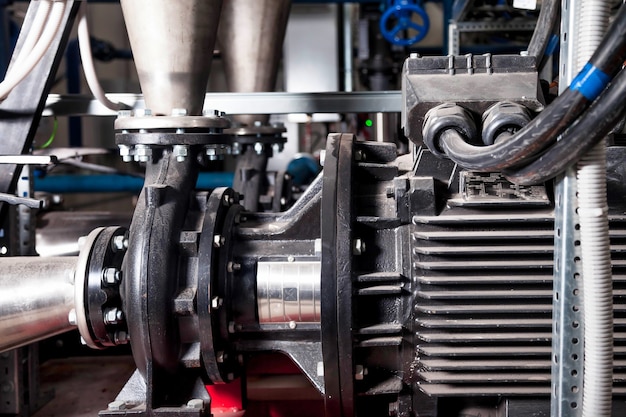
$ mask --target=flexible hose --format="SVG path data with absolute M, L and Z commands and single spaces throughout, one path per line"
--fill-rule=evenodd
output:
M 463 136 L 449 132 L 451 134 L 442 134 L 439 141 L 440 147 L 450 159 L 465 168 L 477 171 L 501 171 L 509 167 L 517 165 L 531 159 L 554 141 L 558 134 L 572 124 L 585 109 L 587 101 L 582 95 L 575 91 L 567 89 L 562 95 L 558 96 L 548 108 L 539 114 L 511 138 L 488 146 L 476 146 L 467 142 Z
M 30 54 L 40 38 L 52 6 L 52 0 L 39 0 L 40 4 L 38 8 L 26 38 L 20 49 L 19 54 L 13 63 L 13 64 L 9 70 L 10 71 L 14 68 L 19 68 Z
M 0 84 L 0 100 L 5 99 L 10 93 L 22 80 L 28 76 L 40 61 L 43 56 L 49 48 L 53 41 L 61 25 L 65 11 L 66 5 L 65 1 L 55 1 L 52 6 L 49 18 L 47 23 L 40 38 L 30 54 L 25 58 L 22 65 L 18 68 L 12 69 L 6 78 Z
M 548 150 L 538 158 L 526 166 L 509 171 L 503 171 L 508 180 L 519 185 L 531 185 L 543 183 L 555 177 L 577 161 L 610 132 L 626 115 L 626 71 L 622 70 L 605 91 L 578 120 L 575 125 L 565 131 L 556 143 Z
M 626 7 L 622 6 L 610 30 L 604 38 L 589 61 L 572 83 L 569 89 L 562 94 L 530 123 L 509 140 L 489 146 L 475 146 L 467 143 L 461 144 L 458 140 L 465 141 L 457 135 L 445 135 L 452 141 L 444 144 L 443 135 L 440 147 L 449 150 L 448 156 L 455 162 L 464 167 L 478 171 L 499 171 L 518 165 L 527 164 L 549 145 L 553 143 L 555 137 L 573 123 L 591 101 L 596 98 L 620 69 L 626 57 Z M 455 152 L 458 148 L 462 152 Z
M 582 266 L 584 338 L 584 351 L 583 404 L 582 417 L 610 417 L 612 405 L 613 365 L 613 309 L 612 278 L 608 221 L 608 206 L 606 192 L 606 141 L 602 141 L 580 160 L 577 166 L 577 175 Z M 576 14 L 578 30 L 576 46 L 578 68 L 582 67 L 587 59 L 601 43 L 609 21 L 610 3 L 606 1 L 588 0 L 581 0 Z M 620 66 L 624 59 L 619 59 Z
M 121 106 L 118 104 L 113 102 L 107 98 L 103 89 L 98 80 L 93 59 L 90 42 L 90 38 L 86 12 L 87 2 L 85 1 L 81 7 L 79 13 L 78 33 L 79 47 L 83 69 L 87 83 L 92 93 L 96 99 L 106 107 L 115 111 L 120 110 Z
M 537 62 L 541 62 L 552 33 L 553 29 L 557 23 L 560 9 L 560 0 L 545 0 L 542 5 L 540 13 L 537 22 L 536 27 L 528 47 L 528 54 L 537 57 Z

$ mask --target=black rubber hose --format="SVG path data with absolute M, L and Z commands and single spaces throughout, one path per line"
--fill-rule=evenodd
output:
M 556 26 L 559 15 L 561 0 L 544 0 L 537 22 L 536 27 L 528 47 L 528 54 L 537 57 L 537 62 L 540 62 L 542 59 L 553 32 L 553 28 Z
M 440 137 L 439 146 L 451 160 L 463 167 L 477 171 L 499 171 L 529 161 L 551 144 L 558 134 L 564 130 L 574 122 L 586 107 L 588 101 L 583 95 L 576 91 L 568 89 L 556 99 L 547 109 L 540 113 L 528 124 L 509 139 L 487 146 L 477 146 L 467 143 L 464 137 L 457 132 L 444 131 Z
M 613 24 L 590 60 L 591 65 L 597 70 L 589 75 L 589 67 L 582 71 L 587 77 L 577 77 L 573 84 L 575 89 L 569 88 L 523 129 L 507 141 L 484 147 L 474 146 L 467 143 L 457 134 L 451 133 L 446 135 L 442 134 L 440 146 L 453 161 L 464 167 L 478 171 L 500 171 L 514 166 L 528 163 L 554 141 L 557 136 L 574 122 L 586 107 L 604 87 L 603 83 L 598 84 L 593 75 L 599 75 L 607 80 L 613 78 L 626 58 L 626 6 L 622 6 Z M 587 86 L 592 84 L 601 90 L 590 93 Z M 584 97 L 584 93 L 590 98 Z
M 615 125 L 621 121 L 626 114 L 626 70 L 622 70 L 601 96 L 579 119 L 576 124 L 564 132 L 559 141 L 540 157 L 526 166 L 514 171 L 504 171 L 505 175 L 511 182 L 522 185 L 531 185 L 541 183 L 553 178 L 577 161 L 607 135 Z

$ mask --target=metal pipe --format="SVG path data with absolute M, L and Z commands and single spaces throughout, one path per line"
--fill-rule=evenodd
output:
M 74 274 L 77 261 L 76 257 L 43 258 L 35 257 L 12 257 L 0 259 L 0 289 L 0 352 L 21 346 L 61 333 L 71 330 L 73 326 L 69 319 L 70 312 L 74 306 Z
M 99 212 L 81 211 L 53 211 L 38 215 L 36 227 L 36 253 L 43 257 L 78 256 L 80 248 L 79 238 L 89 235 L 95 228 L 117 225 L 127 227 L 131 224 L 132 212 L 115 212 L 103 211 Z

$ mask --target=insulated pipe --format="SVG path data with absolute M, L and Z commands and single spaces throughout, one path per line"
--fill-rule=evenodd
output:
M 584 344 L 583 408 L 582 417 L 610 417 L 612 405 L 613 365 L 613 304 L 612 281 L 606 188 L 606 141 L 604 140 L 578 162 L 577 168 L 578 200 L 581 243 L 583 298 Z M 609 23 L 610 3 L 596 0 L 580 0 L 577 12 L 576 62 L 577 68 L 582 68 L 600 44 Z
M 41 258 L 37 257 L 8 257 L 0 259 L 0 321 L 0 352 L 21 346 L 58 334 L 68 331 L 74 328 L 69 319 L 70 312 L 74 306 L 74 274 L 77 261 L 76 257 Z

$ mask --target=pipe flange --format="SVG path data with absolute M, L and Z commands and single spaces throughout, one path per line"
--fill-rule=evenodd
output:
M 94 229 L 81 243 L 82 247 L 77 264 L 75 284 L 75 299 L 76 321 L 83 343 L 92 348 L 99 349 L 127 343 L 129 339 L 128 331 L 123 313 L 120 295 L 120 284 L 122 280 L 121 269 L 122 262 L 128 245 L 128 232 L 126 228 L 113 226 Z
M 271 149 L 278 152 L 282 150 L 287 139 L 283 134 L 287 131 L 282 123 L 277 123 L 270 125 L 255 124 L 254 126 L 242 126 L 234 127 L 224 130 L 224 133 L 232 135 L 233 139 L 233 153 L 238 154 L 244 151 L 247 147 L 254 146 L 258 153 L 267 149 Z
M 230 188 L 217 188 L 209 197 L 206 203 L 205 215 L 198 249 L 197 298 L 197 310 L 202 361 L 209 379 L 214 383 L 228 382 L 235 378 L 239 370 L 237 356 L 231 348 L 229 343 L 230 303 L 232 299 L 226 277 L 233 274 L 232 265 L 229 269 L 228 263 L 232 260 L 232 239 L 234 227 L 238 222 L 242 208 L 239 202 L 239 195 Z
M 140 145 L 151 146 L 198 145 L 231 144 L 232 140 L 232 136 L 224 133 L 219 129 L 212 128 L 206 131 L 198 132 L 178 131 L 180 132 L 132 132 L 126 131 L 115 133 L 116 144 L 129 146 Z
M 173 111 L 171 116 L 153 116 L 149 109 L 139 109 L 134 112 L 128 111 L 120 111 L 114 125 L 115 131 L 137 131 L 145 129 L 149 131 L 160 130 L 169 130 L 184 129 L 195 130 L 224 129 L 229 128 L 231 124 L 228 118 L 224 117 L 223 113 L 213 110 L 204 112 L 202 116 L 187 116 L 185 109 L 178 109 L 181 111 Z
M 433 154 L 441 157 L 446 156 L 439 144 L 440 135 L 443 131 L 448 129 L 452 129 L 456 130 L 469 139 L 475 138 L 477 131 L 474 121 L 470 112 L 464 108 L 454 103 L 444 103 L 433 108 L 426 113 L 422 131 L 425 144 Z
M 483 113 L 482 122 L 482 140 L 485 145 L 491 145 L 495 143 L 501 135 L 512 135 L 516 132 L 521 129 L 529 123 L 531 119 L 527 108 L 522 105 L 513 102 L 503 101 L 494 104 Z

